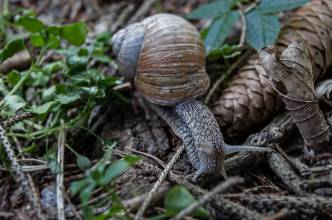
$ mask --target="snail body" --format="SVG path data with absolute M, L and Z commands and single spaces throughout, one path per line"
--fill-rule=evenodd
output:
M 147 18 L 140 22 L 132 24 L 116 33 L 112 38 L 113 50 L 117 57 L 120 74 L 134 83 L 135 87 L 139 92 L 149 103 L 152 109 L 170 126 L 177 136 L 181 138 L 186 149 L 190 162 L 197 171 L 194 177 L 196 179 L 203 174 L 221 174 L 225 177 L 224 163 L 225 154 L 230 152 L 268 150 L 264 148 L 247 146 L 230 146 L 225 143 L 218 124 L 214 116 L 206 106 L 195 98 L 202 96 L 209 89 L 210 81 L 205 69 L 205 49 L 199 34 L 192 24 L 180 17 L 169 14 L 158 14 Z

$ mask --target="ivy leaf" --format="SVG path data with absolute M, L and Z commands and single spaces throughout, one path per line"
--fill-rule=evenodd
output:
M 87 37 L 88 29 L 84 22 L 78 22 L 73 24 L 67 25 L 62 27 L 62 36 L 70 43 L 76 46 L 78 46 L 82 45 L 85 41 L 86 35 Z
M 7 43 L 3 50 L 0 51 L 0 64 L 4 62 L 6 60 L 11 57 L 18 52 L 24 49 L 25 49 L 25 47 L 24 42 L 22 38 L 17 38 L 19 39 L 15 39 Z
M 194 197 L 192 195 L 185 187 L 181 186 L 174 186 L 167 192 L 164 203 L 166 209 L 168 213 L 170 213 L 174 215 L 176 214 L 191 204 L 196 201 Z M 209 217 L 209 214 L 207 210 L 203 208 L 197 208 L 192 214 L 196 217 Z
M 278 12 L 283 11 L 294 9 L 305 4 L 309 2 L 309 0 L 267 0 L 261 0 L 261 2 L 258 7 L 259 10 L 263 13 L 274 13 Z
M 231 30 L 231 29 L 235 23 L 239 18 L 239 13 L 236 11 L 232 11 L 232 12 L 225 14 L 218 18 L 214 20 L 210 27 L 210 28 L 204 41 L 206 48 L 206 53 L 209 54 L 212 50 L 217 48 L 220 47 L 225 40 Z
M 5 102 L 8 106 L 12 112 L 16 112 L 18 110 L 22 108 L 26 105 L 26 103 L 22 97 L 15 95 L 10 95 L 5 97 Z
M 280 30 L 280 24 L 277 16 L 273 15 L 264 14 L 262 13 L 258 10 L 254 10 L 245 16 L 248 28 L 247 27 L 246 37 L 246 41 L 254 48 L 258 51 L 260 49 L 266 46 L 273 44 L 277 38 Z
M 31 16 L 22 16 L 24 17 L 20 17 L 17 21 L 17 25 L 18 24 L 22 26 L 27 30 L 30 32 L 35 33 L 33 32 L 38 32 L 44 29 L 45 28 L 45 24 L 44 26 L 43 22 L 36 18 Z
M 196 9 L 186 16 L 187 18 L 191 19 L 210 18 L 214 18 L 230 12 L 236 3 L 236 1 L 234 0 L 222 0 L 218 1 L 215 1 L 211 3 L 205 4 Z

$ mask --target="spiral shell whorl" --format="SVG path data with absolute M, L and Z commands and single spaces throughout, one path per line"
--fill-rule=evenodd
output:
M 119 71 L 121 75 L 128 79 L 132 81 L 134 78 L 136 73 L 136 69 L 139 57 L 140 50 L 143 43 L 144 37 L 144 26 L 139 23 L 135 23 L 130 25 L 126 28 L 121 30 L 115 34 L 112 38 L 113 51 L 116 56 L 117 54 L 117 59 L 119 67 Z

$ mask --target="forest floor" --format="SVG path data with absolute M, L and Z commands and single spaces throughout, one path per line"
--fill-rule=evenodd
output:
M 27 152 L 19 155 L 19 161 L 24 171 L 33 183 L 35 197 L 47 219 L 58 219 L 59 213 L 57 206 L 59 199 L 64 200 L 64 214 L 67 219 L 129 219 L 133 218 L 162 172 L 181 145 L 181 141 L 159 117 L 142 103 L 137 93 L 130 84 L 125 82 L 114 87 L 112 91 L 120 93 L 122 97 L 114 96 L 107 97 L 107 103 L 94 108 L 85 129 L 76 130 L 63 127 L 48 135 L 55 135 L 48 139 L 44 137 L 35 142 L 17 137 L 10 140 L 16 146 L 39 145 L 64 147 L 63 139 L 67 139 L 74 151 L 66 147 L 54 156 L 64 167 L 63 172 L 53 172 L 44 150 L 39 150 L 35 153 Z M 204 195 L 208 197 L 202 208 L 196 209 L 195 214 L 182 219 L 332 219 L 332 153 L 322 153 L 313 157 L 303 154 L 302 149 L 304 144 L 301 135 L 288 115 L 281 111 L 279 115 L 240 140 L 236 140 L 226 137 L 229 143 L 243 142 L 249 145 L 269 147 L 275 149 L 275 153 L 245 153 L 232 155 L 226 159 L 225 166 L 229 179 L 225 180 L 221 177 L 210 178 L 195 184 L 187 176 L 195 171 L 188 161 L 187 155 L 183 153 L 172 167 L 169 175 L 161 182 L 144 216 L 154 219 L 166 219 L 174 215 L 174 206 L 181 206 L 181 202 L 188 204 L 201 199 Z M 38 18 L 48 25 L 61 25 L 81 21 L 85 22 L 89 28 L 88 41 L 106 31 L 113 33 L 131 23 L 139 21 L 148 16 L 161 12 L 173 13 L 179 15 L 187 14 L 208 0 L 178 1 L 174 0 L 164 1 L 148 0 L 144 1 L 62 0 L 55 1 L 49 0 L 40 1 L 28 0 L 18 1 L 12 0 L 9 5 L 12 11 L 22 8 L 35 11 Z M 0 166 L 0 219 L 36 219 L 37 211 L 40 207 L 32 207 L 33 199 L 27 197 L 21 182 L 15 182 L 15 173 L 11 172 L 7 162 L 7 166 Z M 213 84 L 219 77 L 237 59 L 223 60 L 207 61 L 207 69 Z M 102 176 L 109 170 L 121 169 L 121 165 L 128 169 L 117 178 L 109 177 L 107 184 L 102 184 Z M 99 64 L 98 68 L 105 72 L 110 76 L 118 76 L 115 66 Z M 56 193 L 59 179 L 63 178 L 64 192 L 61 199 Z M 82 171 L 82 167 L 90 163 L 98 172 Z M 44 63 L 59 59 L 56 54 L 50 53 Z M 207 20 L 193 23 L 200 30 L 206 25 Z M 221 92 L 222 87 L 214 92 L 212 100 L 217 99 Z M 110 165 L 110 161 L 120 161 L 125 157 L 127 164 L 115 163 Z M 240 31 L 236 29 L 233 34 L 239 38 Z M 107 155 L 109 149 L 116 146 L 111 155 Z M 212 189 L 221 192 L 209 195 Z M 109 50 L 109 54 L 115 61 L 115 56 Z M 97 179 L 101 182 L 95 183 L 91 183 Z M 64 152 L 64 158 L 58 158 Z M 33 121 L 45 120 L 37 118 Z

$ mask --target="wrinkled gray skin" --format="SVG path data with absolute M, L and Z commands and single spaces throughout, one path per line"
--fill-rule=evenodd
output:
M 174 107 L 162 107 L 152 104 L 151 105 L 152 109 L 170 126 L 177 136 L 181 138 L 182 140 L 191 163 L 197 170 L 194 177 L 194 181 L 203 174 L 220 174 L 226 177 L 223 165 L 225 153 L 224 152 L 225 143 L 223 137 L 216 120 L 211 112 L 204 104 L 199 101 L 194 100 L 190 100 L 179 104 Z

